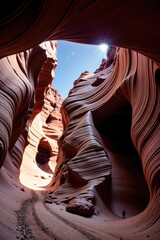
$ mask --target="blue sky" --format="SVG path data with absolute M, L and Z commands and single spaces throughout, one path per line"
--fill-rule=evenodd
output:
M 57 55 L 58 61 L 58 65 L 55 72 L 55 78 L 53 82 L 53 86 L 58 90 L 64 100 L 67 96 L 69 91 L 73 86 L 73 82 L 79 77 L 81 73 L 87 70 L 91 72 L 94 72 L 100 65 L 102 58 L 106 57 L 104 51 L 101 51 L 98 45 L 90 45 L 75 43 L 70 42 L 66 41 L 58 41 Z

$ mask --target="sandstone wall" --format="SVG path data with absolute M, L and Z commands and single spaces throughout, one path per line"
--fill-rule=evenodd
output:
M 18 183 L 19 168 L 23 157 L 22 176 L 30 174 L 39 180 L 31 186 L 38 184 L 42 186 L 41 180 L 47 184 L 51 178 L 51 171 L 55 166 L 57 151 L 57 141 L 62 131 L 60 108 L 62 100 L 55 89 L 50 85 L 53 74 L 52 70 L 56 67 L 57 61 L 55 55 L 56 43 L 38 45 L 44 41 L 62 39 L 82 43 L 96 44 L 107 41 L 109 45 L 118 46 L 111 51 L 112 55 L 111 61 L 105 62 L 96 71 L 93 75 L 86 72 L 80 76 L 63 105 L 62 113 L 64 132 L 60 139 L 56 170 L 53 177 L 50 192 L 51 201 L 56 197 L 61 201 L 65 202 L 67 211 L 94 217 L 93 213 L 99 209 L 102 214 L 107 216 L 107 226 L 94 225 L 95 235 L 100 234 L 110 236 L 119 237 L 121 232 L 125 231 L 124 238 L 129 239 L 159 239 L 159 228 L 160 222 L 159 207 L 160 191 L 159 180 L 160 176 L 159 165 L 160 154 L 159 147 L 159 90 L 160 72 L 159 68 L 160 56 L 160 36 L 159 32 L 160 6 L 159 1 L 82 1 L 47 1 L 20 1 L 16 0 L 11 3 L 5 2 L 1 3 L 0 74 L 0 154 L 2 206 L 5 206 L 1 212 L 1 221 L 7 230 L 8 213 L 13 210 L 11 205 L 6 211 L 12 191 L 15 203 Z M 122 222 L 120 216 L 124 207 L 129 218 Z M 92 229 L 92 220 L 85 225 Z M 12 237 L 13 226 L 10 226 L 10 232 Z M 8 232 L 4 230 L 5 240 Z M 39 172 L 34 176 L 35 171 Z M 28 169 L 27 173 L 23 169 Z
M 129 50 L 117 48 L 113 60 L 107 68 L 105 66 L 110 60 L 110 58 L 97 69 L 95 74 L 84 73 L 75 82 L 73 88 L 63 103 L 62 108 L 62 113 L 64 125 L 64 132 L 59 143 L 60 151 L 52 189 L 57 190 L 56 195 L 60 200 L 69 202 L 66 210 L 83 215 L 87 214 L 88 202 L 94 203 L 93 194 L 94 194 L 93 185 L 100 193 L 109 210 L 120 216 L 123 208 L 126 209 L 128 216 L 133 216 L 141 212 L 147 207 L 144 215 L 139 218 L 137 216 L 137 222 L 142 221 L 140 231 L 147 225 L 151 227 L 155 218 L 159 220 L 159 184 L 156 180 L 159 176 L 159 105 L 160 101 L 159 94 L 159 84 L 157 80 L 159 77 L 159 68 L 153 61 L 140 54 Z M 81 211 L 78 209 L 81 204 Z M 155 214 L 152 220 L 153 211 Z

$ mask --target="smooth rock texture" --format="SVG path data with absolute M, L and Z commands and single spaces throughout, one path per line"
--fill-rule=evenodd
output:
M 93 213 L 94 211 L 94 207 L 92 203 L 88 201 L 84 198 L 75 199 L 77 198 L 74 199 L 69 202 L 69 204 L 67 204 L 66 209 L 69 212 L 75 213 L 86 217 L 90 217 Z
M 64 125 L 64 132 L 59 141 L 59 151 L 58 162 L 54 174 L 52 191 L 57 191 L 53 194 L 61 201 L 68 201 L 66 209 L 71 212 L 85 216 L 85 210 L 80 213 L 80 206 L 83 208 L 87 199 L 89 190 L 95 195 L 94 186 L 110 211 L 121 217 L 124 208 L 126 213 L 127 218 L 138 215 L 134 219 L 134 223 L 130 225 L 130 234 L 126 229 L 128 239 L 132 236 L 135 222 L 140 226 L 136 236 L 139 236 L 139 232 L 143 231 L 144 226 L 148 225 L 148 230 L 153 229 L 156 224 L 152 224 L 151 216 L 154 211 L 157 225 L 159 223 L 159 184 L 156 180 L 159 175 L 159 121 L 158 123 L 160 101 L 159 94 L 159 86 L 156 80 L 156 75 L 159 70 L 158 66 L 150 59 L 140 54 L 130 50 L 119 48 L 112 48 L 107 59 L 93 75 L 87 72 L 81 75 L 79 79 L 75 81 L 74 86 L 69 95 L 64 101 L 62 105 L 62 114 Z M 81 193 L 87 195 L 81 199 Z M 90 207 L 86 204 L 86 209 Z M 114 50 L 114 59 L 112 54 Z M 150 107 L 150 111 L 146 110 Z M 156 232 L 155 235 L 160 233 Z
M 75 240 L 80 239 L 113 240 L 117 239 L 140 240 L 147 239 L 160 240 L 160 232 L 160 126 L 159 122 L 160 90 L 159 86 L 160 74 L 160 1 L 121 1 L 115 0 L 81 1 L 16 0 L 1 2 L 0 43 L 0 173 L 0 240 L 14 240 L 18 237 L 25 238 L 28 231 L 28 238 L 42 240 L 56 239 Z M 52 41 L 61 39 L 82 43 L 96 44 L 107 42 L 110 46 L 107 60 L 103 58 L 101 66 L 93 74 L 86 71 L 75 82 L 67 99 L 63 102 L 57 91 L 51 85 L 57 63 L 56 52 L 56 42 Z M 46 189 L 49 203 L 45 202 L 44 195 L 37 191 L 31 191 L 27 188 L 41 190 Z M 90 218 L 85 218 L 79 215 L 85 216 L 88 210 Z M 61 104 L 63 126 L 62 126 L 60 110 Z M 126 214 L 122 221 L 124 209 Z M 71 215 L 68 211 L 77 213 Z
M 0 239 L 16 239 L 16 236 L 20 236 L 16 234 L 16 213 L 24 200 L 30 197 L 30 193 L 26 187 L 33 189 L 38 189 L 43 190 L 44 186 L 48 185 L 51 180 L 56 163 L 57 151 L 58 153 L 57 141 L 62 132 L 63 127 L 61 118 L 60 109 L 63 100 L 58 92 L 52 85 L 52 81 L 54 77 L 54 71 L 57 65 L 56 51 L 57 43 L 53 41 L 43 43 L 29 50 L 6 57 L 0 60 L 1 88 L 0 97 L 0 134 L 3 145 L 3 151 L 0 157 L 1 169 L 0 176 L 1 206 L 2 206 L 0 222 L 3 227 L 0 227 Z M 29 223 L 26 223 L 26 231 L 30 231 L 28 228 Z M 26 239 L 32 239 L 29 237 L 21 236 Z M 17 216 L 19 219 L 22 216 Z M 10 227 L 7 226 L 9 222 Z
M 56 42 L 47 42 L 40 45 L 42 53 L 46 55 L 46 60 L 43 65 L 39 74 L 38 81 L 36 88 L 35 95 L 35 102 L 32 114 L 30 119 L 28 137 L 27 136 L 28 143 L 24 151 L 20 170 L 21 172 L 20 177 L 21 183 L 33 189 L 47 185 L 51 180 L 53 172 L 55 167 L 58 150 L 57 142 L 62 132 L 62 121 L 60 112 L 60 108 L 63 100 L 57 90 L 51 85 L 54 75 L 54 71 L 57 65 L 56 50 Z
M 149 1 L 143 0 L 139 1 L 113 0 L 112 1 L 106 0 L 92 1 L 88 0 L 72 1 L 64 0 L 63 2 L 59 1 L 37 0 L 23 0 L 25 1 L 14 0 L 14 2 L 10 3 L 4 1 L 1 10 L 1 29 L 0 52 L 0 56 L 7 56 L 11 54 L 26 50 L 46 40 L 67 40 L 81 43 L 98 44 L 102 43 L 106 41 L 110 45 L 123 47 L 135 50 L 153 58 L 159 61 L 160 51 L 159 45 L 160 39 L 159 29 L 160 9 L 160 5 L 159 1 Z

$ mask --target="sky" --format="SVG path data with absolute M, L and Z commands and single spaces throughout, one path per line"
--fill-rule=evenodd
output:
M 103 58 L 106 57 L 106 50 L 102 49 L 101 50 L 99 45 L 90 45 L 75 43 L 70 42 L 66 41 L 57 41 L 58 42 L 57 55 L 58 61 L 58 65 L 55 71 L 55 78 L 53 81 L 53 86 L 58 90 L 61 95 L 61 96 L 64 100 L 68 95 L 69 91 L 73 86 L 73 82 L 79 77 L 81 73 L 87 70 L 87 71 L 94 72 L 99 66 L 100 65 Z

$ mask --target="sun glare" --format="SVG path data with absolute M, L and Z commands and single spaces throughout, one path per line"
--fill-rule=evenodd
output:
M 102 52 L 106 52 L 108 48 L 108 45 L 103 43 L 104 44 L 100 44 L 99 46 L 99 48 Z

